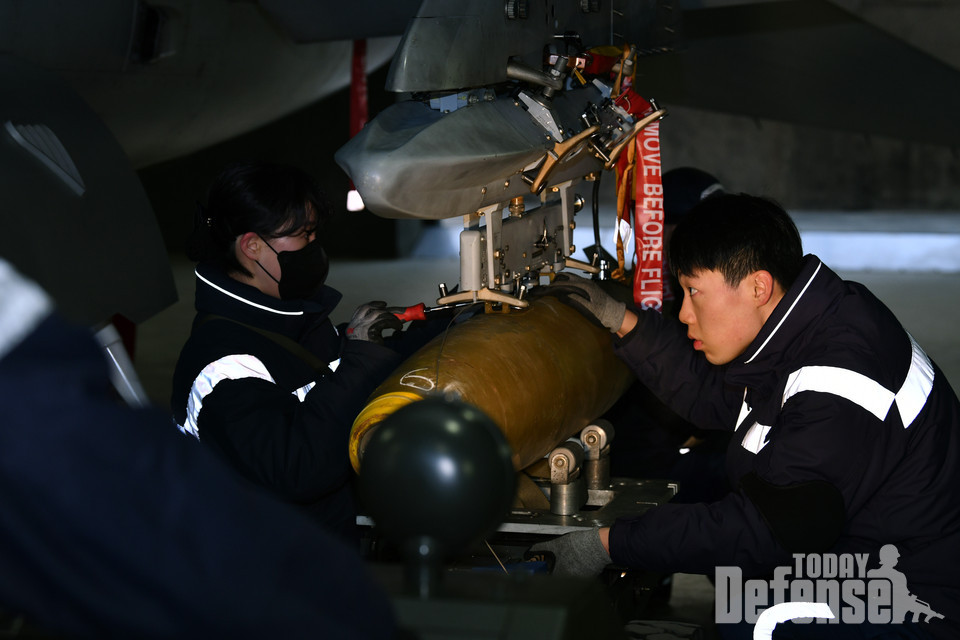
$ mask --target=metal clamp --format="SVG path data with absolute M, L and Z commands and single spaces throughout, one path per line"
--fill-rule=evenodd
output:
M 605 156 L 606 160 L 604 166 L 605 169 L 610 170 L 616 165 L 618 159 L 624 148 L 645 128 L 650 124 L 663 118 L 668 112 L 664 109 L 660 109 L 637 121 L 633 126 L 630 132 L 619 141 L 614 147 L 608 156 Z
M 581 431 L 580 438 L 585 450 L 585 459 L 583 473 L 588 489 L 595 490 L 608 488 L 610 484 L 610 448 L 614 434 L 614 426 L 607 420 L 596 420 Z
M 588 497 L 587 489 L 580 475 L 584 453 L 579 441 L 569 440 L 562 445 L 554 449 L 548 457 L 551 476 L 550 497 L 550 511 L 557 515 L 572 515 L 576 513 L 586 504 Z

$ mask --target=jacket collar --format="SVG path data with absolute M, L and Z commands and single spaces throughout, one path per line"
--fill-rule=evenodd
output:
M 809 254 L 804 258 L 804 264 L 796 280 L 781 300 L 756 337 L 744 353 L 730 364 L 727 374 L 728 380 L 740 382 L 755 375 L 767 376 L 783 359 L 785 350 L 808 328 L 822 317 L 823 311 L 842 291 L 842 280 L 816 256 Z
M 209 264 L 200 263 L 195 269 L 196 279 L 195 307 L 199 315 L 209 314 L 223 316 L 243 323 L 294 336 L 299 335 L 307 325 L 311 326 L 327 318 L 342 298 L 341 293 L 325 285 L 312 299 L 300 300 L 283 300 L 266 295 L 254 287 L 235 280 L 219 268 Z

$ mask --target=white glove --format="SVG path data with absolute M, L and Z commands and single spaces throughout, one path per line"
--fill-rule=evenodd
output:
M 386 303 L 382 301 L 376 301 L 358 306 L 347 328 L 346 333 L 348 339 L 362 340 L 383 344 L 383 332 L 388 329 L 400 330 L 404 324 L 396 315 L 386 308 Z

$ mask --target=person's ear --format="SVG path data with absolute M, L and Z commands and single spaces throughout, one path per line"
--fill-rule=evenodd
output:
M 753 283 L 753 293 L 754 301 L 757 307 L 761 307 L 766 305 L 770 302 L 775 290 L 775 282 L 771 273 L 765 270 L 758 270 L 751 276 Z
M 253 232 L 248 232 L 241 235 L 237 241 L 237 246 L 240 253 L 251 261 L 257 261 L 259 258 L 259 254 L 262 249 L 262 241 L 259 235 Z

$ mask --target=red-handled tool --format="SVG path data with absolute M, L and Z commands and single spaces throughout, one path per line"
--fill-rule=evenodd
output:
M 401 307 L 391 307 L 390 310 L 393 314 L 403 322 L 415 320 L 425 320 L 427 310 L 423 302 L 405 308 Z
M 407 307 L 388 307 L 388 310 L 403 322 L 409 321 L 426 320 L 427 314 L 441 313 L 445 312 L 451 314 L 460 312 L 459 310 L 476 305 L 477 303 L 473 301 L 467 301 L 465 302 L 427 307 L 423 302 Z

